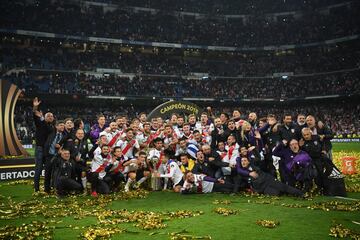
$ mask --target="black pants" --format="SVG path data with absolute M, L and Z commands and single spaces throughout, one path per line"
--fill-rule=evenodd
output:
M 44 188 L 45 192 L 50 192 L 52 187 L 54 187 L 51 181 L 53 168 L 53 159 L 54 155 L 49 155 L 46 157 L 45 166 L 45 173 L 44 184 Z
M 272 182 L 271 180 L 264 190 L 264 194 L 276 196 L 283 194 L 288 194 L 296 196 L 302 196 L 303 194 L 303 192 L 294 187 L 290 186 L 278 181 L 274 180 Z
M 75 180 L 67 177 L 61 176 L 57 181 L 57 187 L 56 185 L 57 193 L 60 195 L 65 195 L 69 193 L 71 191 L 81 192 L 83 189 L 82 185 L 80 184 Z
M 103 180 L 107 183 L 111 191 L 118 187 L 121 181 L 125 181 L 124 175 L 120 172 L 115 173 L 113 172 L 109 173 L 107 173 Z
M 234 184 L 226 183 L 222 184 L 218 183 L 214 183 L 213 189 L 212 192 L 219 192 L 230 193 L 234 191 Z
M 234 183 L 234 190 L 233 190 L 235 193 L 240 191 L 241 190 L 245 190 L 245 189 L 250 187 L 249 183 L 240 175 L 238 174 L 233 177 Z
M 99 174 L 95 172 L 91 172 L 89 175 L 89 181 L 91 182 L 92 190 L 93 191 L 95 191 L 101 194 L 109 194 L 110 192 L 110 188 L 106 181 L 99 179 Z

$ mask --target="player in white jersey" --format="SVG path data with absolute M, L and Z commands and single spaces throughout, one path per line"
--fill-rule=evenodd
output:
M 132 129 L 130 128 L 129 127 L 126 131 L 126 135 L 124 139 L 117 142 L 116 145 L 117 146 L 121 147 L 123 156 L 125 160 L 133 159 L 135 155 L 136 151 L 140 150 L 140 146 L 138 142 L 134 137 L 134 133 Z
M 164 174 L 158 173 L 160 172 L 155 172 L 154 175 L 156 177 L 171 179 L 173 183 L 173 188 L 174 192 L 180 192 L 182 186 L 184 182 L 183 178 L 183 174 L 178 165 L 173 159 L 168 159 L 170 158 L 166 155 L 161 159 L 166 168 L 166 173 Z
M 120 139 L 123 135 L 123 132 L 118 130 L 118 126 L 116 122 L 111 122 L 108 128 L 106 128 L 102 133 L 101 131 L 100 136 L 105 135 L 107 138 L 107 142 L 109 146 L 111 148 L 115 146 L 116 142 L 120 140 Z

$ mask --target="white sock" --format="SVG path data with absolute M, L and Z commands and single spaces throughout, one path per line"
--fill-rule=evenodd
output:
M 134 181 L 130 178 L 129 177 L 125 186 L 125 191 L 128 192 L 129 190 L 130 184 Z
M 167 189 L 168 179 L 169 178 L 164 178 L 164 188 L 162 189 L 166 190 Z
M 86 177 L 82 177 L 81 180 L 83 188 L 86 189 L 87 182 L 87 178 Z
M 142 177 L 138 182 L 139 185 L 146 181 L 148 177 Z

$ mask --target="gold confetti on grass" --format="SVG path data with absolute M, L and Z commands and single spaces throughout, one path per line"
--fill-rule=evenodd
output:
M 212 239 L 210 235 L 202 236 L 197 236 L 189 234 L 181 233 L 170 233 L 169 235 L 171 240 L 192 240 L 199 239 L 210 240 Z
M 256 223 L 257 225 L 262 226 L 266 228 L 274 228 L 278 226 L 279 224 L 280 226 L 280 222 L 275 220 L 276 221 L 272 220 L 257 220 Z
M 219 204 L 223 205 L 227 205 L 231 204 L 231 201 L 229 200 L 221 200 L 217 199 L 212 202 L 212 203 L 216 205 L 220 205 Z
M 329 235 L 336 238 L 346 238 L 350 239 L 359 240 L 360 238 L 360 233 L 344 227 L 342 224 L 335 224 L 330 228 L 330 232 Z
M 90 226 L 81 234 L 81 238 L 87 240 L 104 239 L 108 239 L 113 235 L 115 234 L 124 232 L 126 230 L 117 227 L 99 226 Z
M 7 225 L 1 228 L 0 229 L 0 239 L 11 239 L 13 240 L 18 239 L 22 239 L 31 240 L 40 238 L 45 240 L 50 239 L 52 239 L 54 226 L 50 226 L 49 222 L 37 221 L 32 221 L 31 223 L 23 224 L 19 226 L 11 226 Z
M 217 208 L 215 208 L 214 211 L 215 213 L 225 216 L 234 215 L 238 214 L 239 211 L 234 209 L 225 208 L 221 207 Z

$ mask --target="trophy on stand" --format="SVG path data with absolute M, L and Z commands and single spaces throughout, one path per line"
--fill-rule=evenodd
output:
M 150 159 L 150 161 L 154 170 L 154 171 L 151 176 L 151 187 L 153 191 L 160 191 L 161 189 L 161 179 L 157 177 L 155 177 L 155 173 L 157 173 L 157 171 L 156 166 L 157 166 L 160 159 L 156 157 L 154 157 Z

